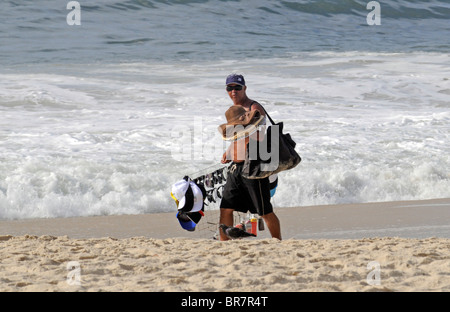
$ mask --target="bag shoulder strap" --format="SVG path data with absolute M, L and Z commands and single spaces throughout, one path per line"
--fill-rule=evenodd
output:
M 275 126 L 275 123 L 268 113 L 267 112 L 263 106 L 256 101 L 253 101 L 250 106 L 250 111 L 252 106 L 255 103 L 259 104 L 263 109 L 266 115 L 269 119 L 273 126 L 274 124 Z

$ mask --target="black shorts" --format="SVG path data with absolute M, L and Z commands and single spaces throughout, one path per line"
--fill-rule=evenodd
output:
M 234 163 L 230 166 L 220 205 L 220 208 L 234 209 L 235 211 L 256 213 L 261 216 L 271 213 L 273 209 L 270 199 L 270 185 L 269 178 L 259 179 L 245 179 L 241 174 L 244 162 L 239 163 Z

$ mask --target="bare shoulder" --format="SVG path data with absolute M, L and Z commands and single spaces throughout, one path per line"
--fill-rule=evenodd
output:
M 253 101 L 251 105 L 251 111 L 258 110 L 263 116 L 267 115 L 265 113 L 265 111 L 261 104 L 256 101 Z

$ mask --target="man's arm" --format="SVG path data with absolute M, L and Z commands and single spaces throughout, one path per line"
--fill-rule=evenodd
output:
M 259 141 L 263 141 L 265 133 L 265 124 L 260 127 L 263 128 L 250 136 L 251 139 Z M 266 114 L 264 109 L 258 102 L 254 101 L 254 102 L 251 106 L 251 111 L 255 111 L 256 110 L 260 112 L 262 116 L 266 117 Z

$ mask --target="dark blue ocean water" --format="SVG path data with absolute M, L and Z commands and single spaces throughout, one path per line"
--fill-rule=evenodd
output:
M 42 0 L 38 1 L 9 0 L 0 2 L 0 64 L 43 63 L 68 63 L 160 61 L 234 59 L 277 57 L 307 51 L 335 51 L 406 52 L 416 51 L 445 52 L 450 51 L 450 0 L 431 0 L 427 1 L 405 0 L 380 1 L 380 25 L 368 26 L 367 15 L 374 10 L 366 5 L 371 1 L 359 0 L 276 1 L 262 0 L 177 0 L 156 1 L 144 0 L 115 1 L 111 0 L 80 0 L 80 25 L 69 26 L 66 20 L 71 11 L 66 8 L 69 1 Z

